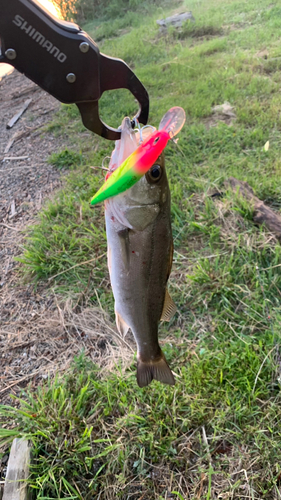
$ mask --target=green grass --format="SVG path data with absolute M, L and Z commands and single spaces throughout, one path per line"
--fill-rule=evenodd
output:
M 255 380 L 272 338 L 269 330 L 258 342 L 256 335 L 246 341 L 238 338 L 230 339 L 219 345 L 218 341 L 200 343 L 201 347 L 189 352 L 179 339 L 166 352 L 168 359 L 177 359 L 177 384 L 175 388 L 169 388 L 157 383 L 144 390 L 136 388 L 134 370 L 129 370 L 122 378 L 118 373 L 105 379 L 99 377 L 99 370 L 82 355 L 75 361 L 71 371 L 64 376 L 50 380 L 34 394 L 29 391 L 23 392 L 23 399 L 15 401 L 18 407 L 0 407 L 2 420 L 13 419 L 15 426 L 12 432 L 2 428 L 0 444 L 9 442 L 15 437 L 25 437 L 33 442 L 33 452 L 37 458 L 31 469 L 29 483 L 39 499 L 70 498 L 74 499 L 107 498 L 126 498 L 132 490 L 131 481 L 138 489 L 133 498 L 143 493 L 145 498 L 152 498 L 145 492 L 154 491 L 157 498 L 165 498 L 165 489 L 180 488 L 180 477 L 195 483 L 203 472 L 210 472 L 209 457 L 211 453 L 213 473 L 230 479 L 229 473 L 220 453 L 216 451 L 222 442 L 226 441 L 232 460 L 242 457 L 239 449 L 259 451 L 257 467 L 264 467 L 269 459 L 278 463 L 279 449 L 275 442 L 280 437 L 280 391 L 272 383 L 272 356 L 268 357 L 263 366 L 262 378 Z M 259 491 L 266 493 L 272 491 L 279 475 L 279 466 L 274 472 L 265 468 L 258 481 Z M 230 487 L 238 496 L 244 494 L 241 479 Z M 202 425 L 209 440 L 209 450 L 202 439 Z M 209 486 L 205 483 L 201 498 L 208 498 Z M 157 467 L 167 471 L 167 478 L 161 471 L 157 479 Z M 188 490 L 181 486 L 181 490 L 185 496 Z
M 94 39 L 99 39 L 101 52 L 126 60 L 147 87 L 151 101 L 150 123 L 157 126 L 168 108 L 178 105 L 186 109 L 187 121 L 179 136 L 178 146 L 172 143 L 166 148 L 166 163 L 172 198 L 172 220 L 175 250 L 170 290 L 180 312 L 167 326 L 161 325 L 160 332 L 167 340 L 163 348 L 178 381 L 173 389 L 154 383 L 143 391 L 136 386 L 134 364 L 123 377 L 117 366 L 111 377 L 99 377 L 98 369 L 83 357 L 76 361 L 72 371 L 43 385 L 36 393 L 25 393 L 19 410 L 1 408 L 2 419 L 14 419 L 15 434 L 31 436 L 37 457 L 31 479 L 39 498 L 112 499 L 223 498 L 280 499 L 280 307 L 281 287 L 280 244 L 263 228 L 253 224 L 253 207 L 225 186 L 224 181 L 231 176 L 247 181 L 258 196 L 276 210 L 281 207 L 280 158 L 281 131 L 280 77 L 281 55 L 280 42 L 281 10 L 278 4 L 268 0 L 262 3 L 227 0 L 189 1 L 178 10 L 191 10 L 197 22 L 185 25 L 180 32 L 171 29 L 164 35 L 159 34 L 156 20 L 174 12 L 155 5 L 148 13 L 128 12 L 124 18 L 88 23 L 85 28 Z M 71 143 L 72 170 L 65 181 L 64 187 L 40 212 L 37 224 L 29 228 L 20 267 L 26 279 L 43 282 L 65 297 L 86 290 L 87 298 L 96 306 L 98 301 L 113 317 L 113 300 L 106 267 L 106 241 L 102 207 L 89 208 L 89 199 L 103 182 L 103 172 L 97 168 L 112 150 L 113 144 L 86 134 L 75 106 L 63 106 L 45 133 L 60 135 Z M 103 95 L 100 105 L 102 118 L 111 126 L 118 126 L 125 115 L 134 116 L 136 104 L 124 90 Z M 212 127 L 206 126 L 212 115 L 212 107 L 229 100 L 237 116 L 231 127 L 222 122 Z M 57 165 L 65 165 L 65 149 L 54 158 Z M 212 197 L 213 191 L 221 191 L 221 197 Z M 258 54 L 267 49 L 267 59 Z M 81 151 L 86 165 L 81 167 Z M 269 151 L 263 150 L 269 140 Z
M 68 168 L 72 166 L 78 167 L 78 166 L 82 165 L 83 159 L 82 154 L 79 154 L 66 148 L 66 149 L 58 153 L 52 153 L 49 157 L 47 162 L 55 166 L 59 169 Z

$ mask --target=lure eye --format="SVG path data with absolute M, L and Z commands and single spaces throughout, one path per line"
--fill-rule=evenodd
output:
M 156 164 L 154 164 L 146 174 L 146 179 L 147 177 L 148 182 L 152 183 L 156 183 L 157 182 L 161 179 L 162 175 L 162 168 L 160 165 Z

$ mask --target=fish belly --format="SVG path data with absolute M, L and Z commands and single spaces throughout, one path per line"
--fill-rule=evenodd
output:
M 168 207 L 157 216 L 154 222 L 142 231 L 134 231 L 112 221 L 110 210 L 106 210 L 106 226 L 108 246 L 109 267 L 111 283 L 115 300 L 115 311 L 133 332 L 138 348 L 138 355 L 145 360 L 156 359 L 161 352 L 158 342 L 158 324 L 162 313 L 169 268 L 172 234 Z

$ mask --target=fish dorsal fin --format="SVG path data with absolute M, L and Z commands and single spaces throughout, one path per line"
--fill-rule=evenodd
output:
M 176 312 L 177 308 L 167 289 L 166 287 L 164 303 L 162 314 L 160 320 L 163 321 L 170 321 Z
M 125 338 L 126 334 L 127 334 L 130 327 L 129 327 L 123 319 L 121 315 L 116 311 L 115 312 L 116 324 L 118 331 L 123 338 Z

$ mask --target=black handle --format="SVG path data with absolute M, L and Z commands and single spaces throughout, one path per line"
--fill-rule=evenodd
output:
M 149 112 L 149 96 L 144 86 L 125 62 L 119 59 L 111 58 L 101 53 L 100 75 L 101 87 L 102 92 L 109 90 L 124 88 L 129 90 L 134 96 L 140 104 L 140 108 L 138 113 L 135 118 L 137 118 L 139 122 L 145 125 L 147 124 Z
M 137 118 L 146 125 L 148 117 L 149 98 L 144 87 L 127 65 L 123 61 L 102 55 L 94 41 L 75 24 L 61 21 L 53 16 L 34 0 L 0 0 L 0 45 L 1 49 L 0 62 L 9 63 L 61 102 L 68 103 L 76 103 L 80 110 L 83 122 L 87 128 L 110 140 L 120 137 L 120 132 L 107 126 L 101 122 L 98 112 L 98 101 L 105 90 L 120 88 L 126 88 L 130 90 L 140 103 L 140 108 Z
M 99 63 L 100 56 L 98 46 L 76 25 L 58 20 L 32 0 L 0 0 L 0 30 L 2 61 L 11 64 L 49 93 L 62 102 L 67 103 L 74 103 L 87 100 L 98 100 L 101 95 L 100 86 Z M 83 53 L 83 42 L 88 50 Z

